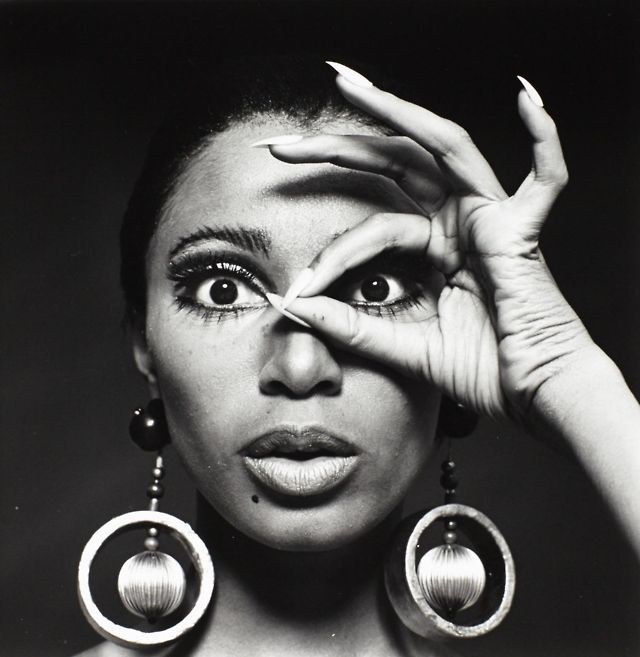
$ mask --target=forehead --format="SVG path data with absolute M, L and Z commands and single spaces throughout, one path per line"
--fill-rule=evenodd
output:
M 332 238 L 375 212 L 386 211 L 411 211 L 411 205 L 392 182 L 377 175 L 349 170 L 329 164 L 288 164 L 275 159 L 267 149 L 251 148 L 251 144 L 260 139 L 281 134 L 299 133 L 291 123 L 271 119 L 238 124 L 215 136 L 210 143 L 187 168 L 167 206 L 156 235 L 156 242 L 169 248 L 186 235 L 199 229 L 224 227 L 257 229 L 268 235 L 275 250 L 296 247 L 302 242 L 308 248 L 321 248 Z M 364 128 L 352 122 L 336 121 L 322 126 L 322 133 L 345 134 L 376 134 L 370 129 Z

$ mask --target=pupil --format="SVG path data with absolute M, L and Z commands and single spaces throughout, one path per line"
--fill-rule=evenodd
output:
M 385 300 L 389 293 L 389 285 L 383 276 L 376 276 L 365 280 L 361 287 L 361 292 L 366 301 L 380 302 Z
M 212 300 L 215 304 L 220 305 L 231 304 L 238 298 L 238 292 L 236 284 L 231 279 L 218 279 L 211 286 L 209 293 Z

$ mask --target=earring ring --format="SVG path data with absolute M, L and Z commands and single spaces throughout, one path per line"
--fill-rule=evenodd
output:
M 188 524 L 171 515 L 156 511 L 134 511 L 113 518 L 96 531 L 85 546 L 78 567 L 78 592 L 81 608 L 87 619 L 94 629 L 105 638 L 126 647 L 155 646 L 165 645 L 174 641 L 193 628 L 206 611 L 213 593 L 215 576 L 212 561 L 206 546 L 202 540 Z M 184 547 L 199 577 L 199 592 L 194 605 L 188 614 L 175 625 L 160 631 L 145 632 L 117 624 L 104 616 L 93 599 L 89 584 L 89 574 L 94 559 L 101 548 L 117 536 L 129 529 L 141 526 L 163 527 Z
M 385 570 L 385 584 L 389 598 L 398 616 L 411 631 L 426 638 L 448 637 L 453 638 L 469 638 L 484 635 L 499 625 L 510 609 L 515 589 L 515 566 L 510 550 L 504 538 L 494 523 L 481 512 L 469 506 L 452 503 L 434 508 L 416 521 L 416 516 L 411 516 L 401 523 L 389 553 Z M 428 603 L 419 581 L 416 569 L 419 553 L 425 546 L 420 547 L 420 538 L 434 522 L 453 518 L 475 546 L 481 547 L 485 554 L 485 566 L 489 575 L 488 587 L 492 589 L 489 601 L 497 603 L 497 608 L 492 611 L 484 608 L 481 621 L 464 625 L 451 622 L 436 612 Z

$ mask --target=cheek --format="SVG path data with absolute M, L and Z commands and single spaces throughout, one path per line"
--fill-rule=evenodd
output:
M 247 409 L 254 407 L 257 390 L 256 373 L 260 366 L 260 329 L 249 320 L 226 319 L 218 323 L 206 324 L 191 317 L 165 316 L 152 323 L 148 339 L 155 367 L 160 393 L 163 398 L 174 443 L 187 462 L 204 457 L 211 458 L 215 451 L 216 461 L 241 448 L 237 443 L 246 429 Z
M 407 379 L 383 368 L 372 371 L 361 371 L 356 377 L 361 379 L 356 387 L 353 403 L 358 407 L 360 417 L 368 434 L 369 456 L 371 460 L 368 481 L 364 482 L 368 489 L 368 493 L 380 503 L 386 505 L 390 497 L 398 504 L 413 481 L 423 467 L 433 448 L 440 396 L 435 390 L 426 384 Z

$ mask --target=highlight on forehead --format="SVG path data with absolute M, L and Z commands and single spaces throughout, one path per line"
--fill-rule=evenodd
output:
M 257 130 L 291 131 L 299 127 L 297 121 L 280 117 L 276 123 L 276 115 L 261 114 L 249 120 L 236 121 L 225 130 L 208 138 L 204 144 L 185 161 L 168 194 L 159 224 L 174 216 L 174 211 L 185 203 L 197 204 L 201 190 L 212 190 L 217 184 L 219 192 L 214 198 L 219 198 L 225 194 L 224 180 L 229 171 L 242 165 L 250 150 L 249 145 L 255 138 L 254 134 L 242 135 L 243 129 Z M 292 200 L 310 198 L 322 199 L 332 197 L 350 198 L 382 205 L 391 209 L 397 209 L 398 197 L 405 198 L 391 181 L 375 174 L 357 171 L 331 164 L 318 164 L 323 170 L 308 171 L 305 167 L 287 169 L 279 180 L 266 181 L 263 187 L 254 189 L 262 200 L 272 195 Z M 380 130 L 361 124 L 355 119 L 346 120 L 332 116 L 324 116 L 306 128 L 305 134 L 317 134 L 325 130 L 330 134 L 353 133 L 358 130 L 369 134 L 382 134 Z M 246 143 L 246 149 L 240 147 Z
M 238 142 L 252 141 L 242 132 L 248 128 L 254 132 L 273 125 L 274 116 L 260 115 L 253 120 L 235 122 L 223 132 L 213 136 L 185 162 L 163 209 L 161 223 L 168 221 L 176 228 L 180 223 L 182 212 L 201 214 L 201 226 L 189 234 L 182 234 L 169 253 L 170 260 L 179 252 L 206 241 L 222 241 L 249 252 L 268 257 L 271 241 L 264 228 L 252 228 L 237 224 L 217 225 L 215 209 L 218 203 L 225 203 L 225 178 L 228 172 L 238 168 L 238 158 L 256 155 L 249 149 L 238 148 Z M 380 176 L 327 164 L 320 164 L 310 171 L 303 167 L 283 170 L 283 175 L 256 181 L 246 200 L 250 202 L 254 191 L 262 202 L 270 197 L 294 202 L 305 199 L 330 200 L 340 198 L 366 202 L 393 211 L 399 211 L 399 198 L 405 200 L 404 196 L 392 182 Z M 326 120 L 314 122 L 316 131 L 325 128 L 334 133 L 353 132 L 356 121 L 325 116 Z M 374 131 L 369 127 L 360 126 L 370 133 Z
M 206 175 L 207 171 L 216 171 L 216 165 L 219 161 L 216 155 L 220 146 L 237 131 L 241 132 L 246 129 L 285 134 L 301 134 L 305 136 L 315 136 L 323 134 L 343 135 L 352 134 L 359 134 L 377 136 L 388 136 L 396 134 L 393 130 L 367 115 L 361 115 L 349 107 L 341 109 L 326 107 L 321 112 L 312 115 L 302 114 L 291 114 L 283 111 L 259 112 L 230 120 L 223 130 L 211 133 L 199 143 L 197 147 L 183 161 L 175 182 L 176 187 L 188 176 L 192 176 L 192 170 L 200 167 L 202 175 Z M 231 151 L 231 155 L 238 155 L 238 151 Z M 247 140 L 248 147 L 252 140 Z

